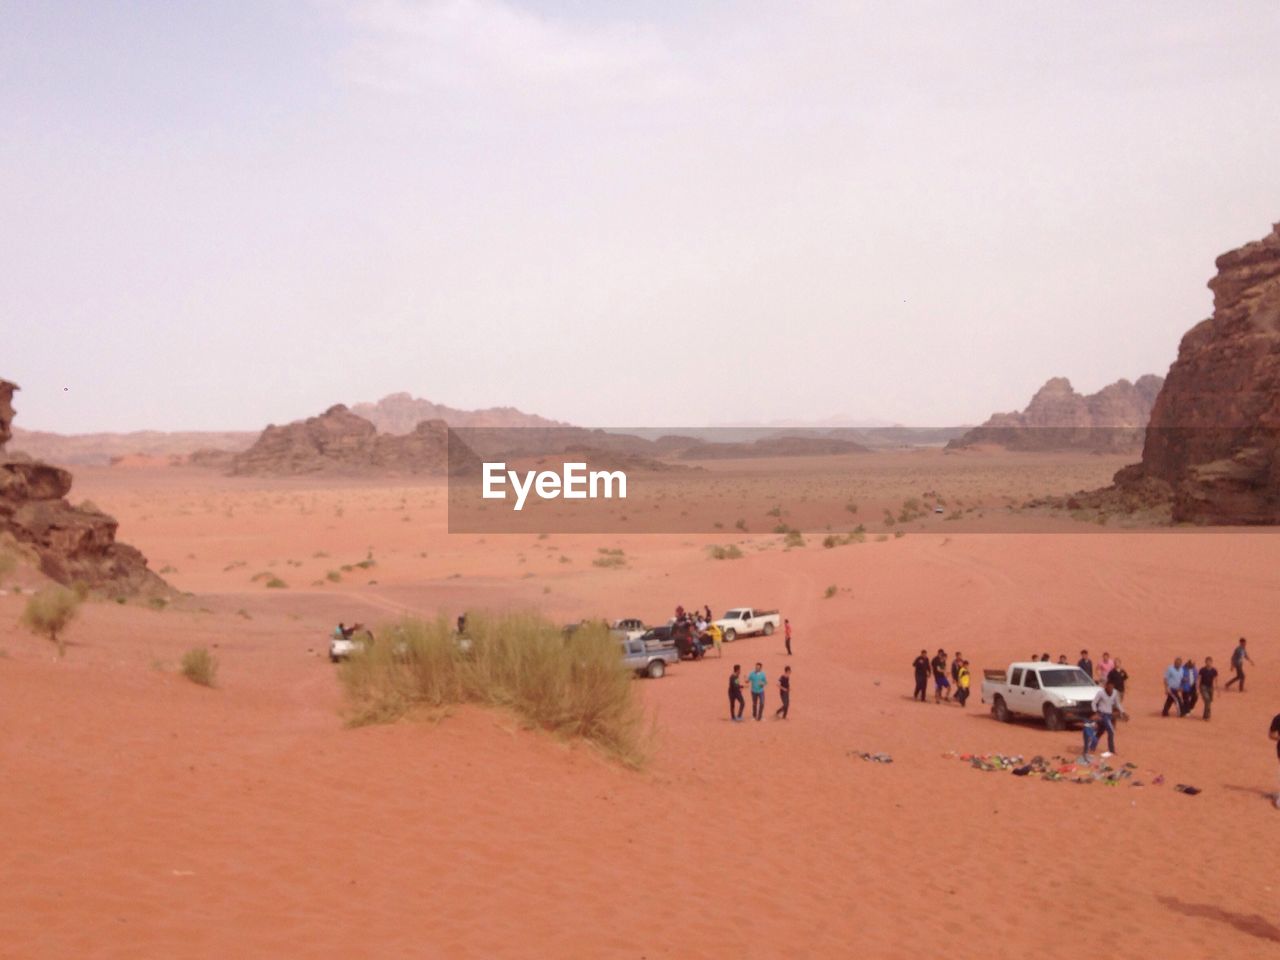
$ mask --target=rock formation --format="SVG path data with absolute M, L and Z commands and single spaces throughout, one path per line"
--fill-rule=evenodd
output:
M 120 595 L 169 593 L 171 588 L 147 567 L 146 558 L 135 548 L 115 541 L 118 521 L 86 503 L 74 508 L 65 498 L 72 486 L 72 475 L 67 471 L 21 454 L 5 454 L 4 447 L 11 437 L 13 416 L 12 397 L 18 386 L 0 379 L 0 530 L 37 555 L 42 573 L 64 584 L 82 584 L 90 589 Z
M 1141 463 L 1125 469 L 1115 476 L 1118 491 L 1166 489 L 1172 498 L 1174 521 L 1217 524 L 1280 524 L 1280 227 L 1278 223 L 1267 236 L 1217 258 L 1218 273 L 1208 284 L 1214 295 L 1213 315 L 1195 326 L 1182 339 L 1178 354 L 1152 410 Z
M 269 425 L 250 448 L 232 459 L 230 473 L 237 475 L 299 475 L 319 473 L 363 474 L 445 474 L 449 468 L 450 431 L 442 420 L 422 421 L 406 435 L 380 434 L 374 424 L 339 403 L 325 411 L 322 415 L 282 426 Z M 454 440 L 455 461 L 459 460 L 460 445 Z
M 412 433 L 422 421 L 441 420 L 451 428 L 540 428 L 563 427 L 568 425 L 536 415 L 526 414 L 512 407 L 501 407 L 470 411 L 452 408 L 401 392 L 388 395 L 375 403 L 359 403 L 352 406 L 351 412 L 371 422 L 378 432 L 399 435 Z
M 1062 377 L 1052 378 L 1042 386 L 1023 412 L 995 414 L 983 424 L 947 444 L 949 450 L 984 443 L 998 444 L 1012 450 L 1035 451 L 1061 450 L 1118 451 L 1139 449 L 1157 395 L 1163 383 L 1159 376 L 1145 375 L 1133 383 L 1122 379 L 1091 395 L 1081 395 L 1074 390 L 1069 380 Z

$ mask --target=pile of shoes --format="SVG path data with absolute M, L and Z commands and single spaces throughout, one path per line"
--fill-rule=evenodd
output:
M 1082 756 L 1071 758 L 1056 756 L 1049 758 L 1038 756 L 1027 759 L 1018 755 L 960 753 L 953 750 L 943 754 L 944 758 L 960 760 L 969 764 L 972 768 L 986 772 L 1007 771 L 1018 777 L 1033 777 L 1054 782 L 1069 782 L 1084 785 L 1096 783 L 1112 787 L 1124 784 L 1134 787 L 1144 787 L 1144 782 L 1134 777 L 1139 767 L 1130 761 L 1116 768 L 1104 760 L 1096 760 Z M 1174 789 L 1189 795 L 1195 795 L 1201 792 L 1199 788 L 1181 784 Z M 1164 775 L 1157 775 L 1151 782 L 1156 785 L 1164 784 Z

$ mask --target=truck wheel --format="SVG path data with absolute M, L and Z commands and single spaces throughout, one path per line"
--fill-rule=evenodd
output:
M 728 642 L 733 642 L 736 638 L 736 631 L 731 628 L 724 631 L 723 641 Z
M 665 672 L 665 665 L 663 661 L 659 660 L 654 660 L 649 665 L 647 671 L 648 677 L 652 679 L 659 679 L 663 677 Z
M 774 631 L 774 627 L 772 623 L 765 623 L 763 630 L 763 634 L 766 636 L 770 636 Z
M 1012 722 L 1013 717 L 1007 706 L 1006 702 L 1002 696 L 997 695 L 993 702 L 992 713 L 995 719 L 1000 722 L 1007 723 Z
M 1060 731 L 1066 729 L 1066 720 L 1061 710 L 1051 704 L 1044 707 L 1044 721 L 1047 729 L 1051 731 Z

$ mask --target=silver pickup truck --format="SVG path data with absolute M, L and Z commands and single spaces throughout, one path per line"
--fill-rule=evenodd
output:
M 667 665 L 679 662 L 680 656 L 675 646 L 659 646 L 646 644 L 641 638 L 620 640 L 623 664 L 638 674 L 655 679 L 661 678 L 665 673 Z

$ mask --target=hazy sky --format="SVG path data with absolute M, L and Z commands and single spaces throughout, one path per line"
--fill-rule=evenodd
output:
M 63 431 L 259 427 L 403 389 L 456 407 L 506 405 L 589 425 L 666 425 L 847 415 L 923 424 L 981 420 L 993 410 L 1018 408 L 1047 377 L 1066 374 L 1080 390 L 1168 368 L 1182 334 L 1212 309 L 1206 286 L 1217 254 L 1263 235 L 1280 216 L 1280 2 L 602 2 L 598 0 L 249 0 L 218 3 L 0 0 L 0 375 L 21 383 L 19 426 Z

